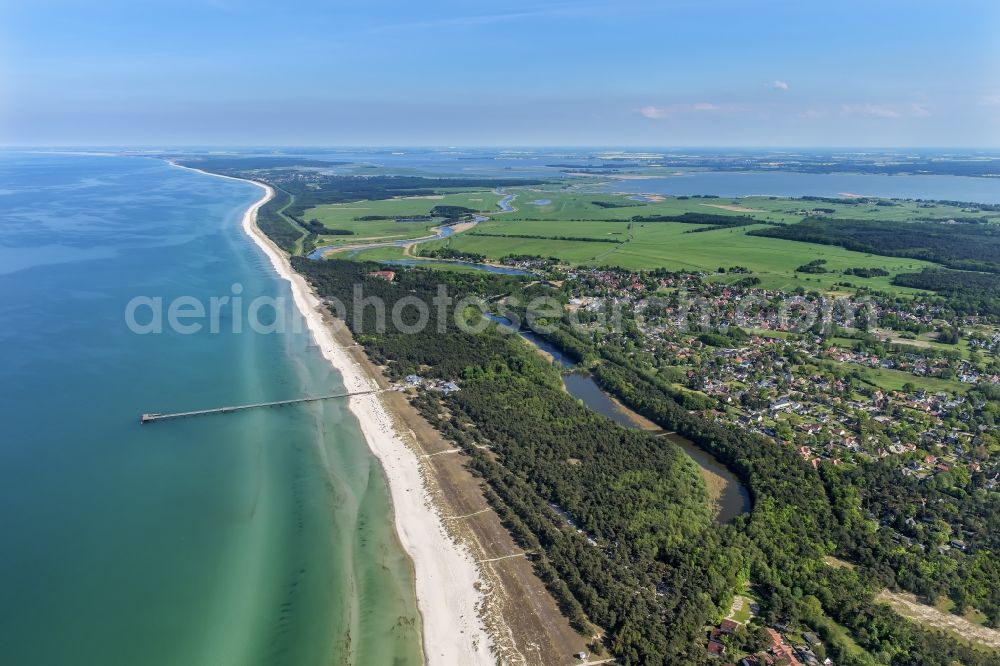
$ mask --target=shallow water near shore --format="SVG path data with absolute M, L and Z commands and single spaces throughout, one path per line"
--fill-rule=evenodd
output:
M 0 556 L 0 662 L 23 664 L 204 664 L 421 663 L 420 622 L 415 603 L 412 566 L 396 540 L 385 479 L 344 402 L 330 401 L 141 425 L 138 415 L 335 393 L 343 384 L 313 344 L 291 302 L 288 286 L 238 226 L 243 210 L 260 196 L 259 188 L 170 167 L 159 160 L 125 157 L 7 154 L 0 156 L 0 419 L 0 520 L 5 528 Z M 210 298 L 232 296 L 237 282 L 247 303 L 258 294 L 286 298 L 285 334 L 234 333 L 224 310 L 219 333 L 137 335 L 126 327 L 125 306 L 134 296 Z

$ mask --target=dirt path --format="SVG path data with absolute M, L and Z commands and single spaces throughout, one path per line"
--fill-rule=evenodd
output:
M 962 617 L 941 611 L 936 608 L 919 602 L 914 594 L 900 593 L 884 590 L 875 598 L 879 601 L 885 602 L 902 615 L 923 625 L 945 630 L 952 632 L 964 639 L 1000 650 L 1000 631 L 975 624 Z
M 738 205 L 710 204 L 703 203 L 699 205 L 735 212 L 746 213 L 765 213 L 766 211 Z

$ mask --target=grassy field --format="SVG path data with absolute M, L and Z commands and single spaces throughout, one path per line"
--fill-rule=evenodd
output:
M 517 196 L 513 213 L 497 213 L 498 195 L 491 191 L 444 191 L 436 198 L 405 198 L 326 205 L 308 210 L 304 218 L 317 219 L 327 227 L 354 231 L 356 235 L 322 237 L 320 244 L 398 240 L 428 235 L 437 221 L 398 222 L 391 220 L 360 221 L 357 217 L 377 215 L 392 217 L 427 215 L 435 205 L 458 205 L 493 214 L 490 220 L 465 233 L 420 247 L 424 250 L 442 246 L 495 259 L 513 254 L 555 257 L 574 266 L 616 266 L 636 270 L 660 268 L 714 272 L 720 267 L 745 266 L 768 288 L 787 290 L 800 286 L 809 290 L 851 292 L 837 283 L 907 294 L 918 291 L 891 285 L 894 274 L 918 271 L 933 264 L 920 260 L 877 256 L 831 246 L 746 235 L 764 224 L 691 233 L 700 226 L 673 222 L 631 222 L 631 217 L 693 213 L 749 217 L 771 224 L 794 223 L 822 208 L 832 210 L 831 216 L 858 219 L 940 219 L 975 216 L 1000 220 L 1000 213 L 985 214 L 948 206 L 904 202 L 888 205 L 834 203 L 765 197 L 729 198 L 687 198 L 661 197 L 654 201 L 638 201 L 627 195 L 586 193 L 572 187 L 538 186 L 508 189 Z M 847 268 L 883 268 L 891 275 L 868 278 L 842 274 Z M 825 260 L 826 273 L 798 274 L 794 269 L 816 259 Z M 384 248 L 361 253 L 360 258 L 381 257 Z M 736 280 L 742 276 L 728 274 L 712 278 L 718 280 Z
M 914 339 L 907 338 L 890 331 L 875 328 L 872 332 L 881 338 L 887 337 L 889 341 L 894 344 L 909 346 L 918 351 L 929 349 L 945 352 L 958 352 L 962 358 L 969 359 L 971 350 L 968 339 L 962 338 L 954 345 L 938 342 L 936 338 L 937 334 L 932 332 L 921 334 Z
M 357 261 L 373 261 L 378 262 L 408 260 L 414 260 L 414 257 L 406 256 L 401 247 L 390 246 L 367 249 L 360 252 L 352 258 Z M 415 259 L 417 266 L 438 270 L 460 272 L 479 273 L 477 268 L 451 264 L 430 259 Z
M 823 201 L 805 201 L 772 197 L 715 198 L 687 198 L 663 197 L 661 201 L 644 202 L 630 199 L 629 195 L 607 194 L 591 194 L 574 190 L 535 187 L 531 188 L 511 188 L 510 192 L 518 194 L 518 211 L 511 219 L 582 220 L 628 219 L 635 215 L 673 215 L 689 212 L 716 214 L 745 215 L 765 221 L 794 223 L 801 220 L 804 216 L 820 209 L 833 210 L 821 213 L 837 218 L 894 220 L 945 219 L 961 217 L 987 217 L 1000 222 L 1000 213 L 985 213 L 968 211 L 952 206 L 911 202 L 897 202 L 893 205 L 830 203 Z M 596 205 L 594 200 L 623 207 L 609 208 Z M 534 205 L 530 202 L 542 199 L 551 201 L 544 205 Z
M 435 197 L 416 197 L 322 205 L 306 210 L 302 217 L 306 220 L 316 219 L 327 228 L 353 231 L 354 235 L 321 236 L 320 244 L 370 242 L 375 239 L 396 240 L 425 236 L 431 233 L 430 229 L 441 222 L 441 218 L 427 221 L 399 222 L 394 219 L 380 220 L 360 220 L 356 218 L 368 216 L 385 216 L 390 218 L 426 215 L 436 206 L 442 205 L 461 206 L 484 212 L 498 211 L 496 204 L 501 197 L 490 191 L 459 191 L 443 193 Z
M 917 387 L 935 393 L 941 391 L 949 393 L 966 393 L 973 385 L 939 378 L 916 376 L 908 372 L 890 369 L 874 368 L 865 368 L 862 374 L 866 381 L 885 390 L 901 390 L 904 384 L 911 383 Z
M 363 250 L 352 257 L 355 261 L 373 261 L 402 260 L 407 258 L 404 254 L 404 248 L 396 246 L 389 246 L 385 247 L 380 247 Z
M 958 353 L 964 359 L 970 359 L 971 348 L 968 340 L 964 338 L 954 345 L 937 342 L 933 338 L 937 335 L 933 332 L 918 335 L 916 339 L 910 339 L 895 335 L 889 330 L 875 328 L 871 332 L 879 338 L 887 338 L 890 343 L 909 347 L 916 352 L 921 352 L 926 349 L 933 349 L 938 351 Z M 747 331 L 766 338 L 787 338 L 790 334 L 785 332 L 763 329 L 751 328 Z M 845 337 L 833 336 L 828 341 L 845 349 L 854 349 L 858 340 L 852 337 Z M 981 327 L 982 331 L 988 331 L 990 336 L 994 335 L 992 329 Z M 857 329 L 844 329 L 858 334 Z
M 969 608 L 960 616 L 973 624 L 980 626 L 986 626 L 988 618 L 983 612 L 973 608 Z M 933 606 L 943 613 L 953 614 L 955 606 L 954 601 L 947 597 L 941 596 Z
M 751 236 L 745 232 L 758 226 L 691 233 L 698 225 L 669 222 L 634 223 L 601 221 L 517 221 L 511 216 L 482 223 L 472 232 L 439 242 L 459 251 L 480 253 L 494 259 L 509 254 L 527 254 L 556 257 L 575 265 L 618 266 L 630 269 L 650 269 L 664 267 L 675 270 L 716 271 L 719 267 L 744 266 L 762 280 L 762 286 L 778 289 L 792 289 L 800 285 L 808 289 L 831 290 L 839 282 L 910 294 L 915 291 L 891 286 L 891 276 L 868 278 L 841 275 L 846 268 L 883 268 L 892 274 L 917 271 L 932 264 L 920 260 L 874 256 L 830 246 Z M 825 259 L 827 274 L 798 274 L 796 268 L 814 259 Z M 572 237 L 602 239 L 596 242 L 526 238 L 522 236 Z M 508 238 L 476 234 L 492 234 L 513 236 Z M 615 243 L 602 242 L 608 239 L 621 242 Z

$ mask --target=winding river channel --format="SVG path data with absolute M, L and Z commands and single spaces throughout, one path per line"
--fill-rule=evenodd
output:
M 689 440 L 676 434 L 664 432 L 651 422 L 623 405 L 603 390 L 590 374 L 569 373 L 562 377 L 567 392 L 580 400 L 590 409 L 605 416 L 626 427 L 653 432 L 677 445 L 689 455 L 699 467 L 706 482 L 714 519 L 719 524 L 725 523 L 750 510 L 751 502 L 748 490 L 731 471 L 710 453 L 702 449 Z M 520 335 L 566 369 L 573 368 L 576 364 L 556 347 L 540 336 L 528 331 L 521 331 Z M 505 323 L 502 318 L 496 318 L 497 323 Z
M 423 237 L 398 240 L 355 244 L 344 243 L 335 245 L 328 245 L 317 247 L 307 256 L 311 259 L 318 260 L 333 252 L 349 250 L 346 255 L 347 258 L 353 258 L 362 251 L 382 247 L 406 247 L 442 239 L 450 236 L 456 231 L 450 224 L 434 228 L 435 234 Z M 472 224 L 477 224 L 489 218 L 477 214 L 473 219 Z
M 382 247 L 408 247 L 446 238 L 456 233 L 453 224 L 446 224 L 432 229 L 435 233 L 424 237 L 356 244 L 344 243 L 317 247 L 307 256 L 311 259 L 318 260 L 333 252 L 348 250 L 347 258 L 353 258 L 362 251 Z M 504 188 L 497 188 L 494 193 L 502 197 L 496 204 L 504 214 L 517 211 L 511 204 L 517 196 L 516 194 L 506 194 Z M 466 229 L 488 220 L 489 216 L 474 214 Z

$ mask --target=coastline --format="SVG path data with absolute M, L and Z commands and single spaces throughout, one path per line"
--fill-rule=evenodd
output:
M 414 566 L 417 607 L 422 619 L 422 644 L 425 664 L 494 664 L 493 641 L 480 615 L 485 599 L 481 591 L 485 586 L 482 575 L 468 548 L 456 542 L 446 531 L 442 517 L 426 485 L 420 459 L 394 428 L 392 418 L 378 393 L 350 397 L 348 404 L 370 449 L 381 465 L 389 488 L 397 537 Z M 260 230 L 256 223 L 257 213 L 274 195 L 273 188 L 263 183 L 209 172 L 168 162 L 173 166 L 216 177 L 248 182 L 264 190 L 263 196 L 248 207 L 242 217 L 242 229 L 268 258 L 277 274 L 289 283 L 294 301 L 323 355 L 341 375 L 346 391 L 353 392 L 378 388 L 376 380 L 364 371 L 337 342 L 321 301 L 303 277 L 293 270 L 287 255 Z

